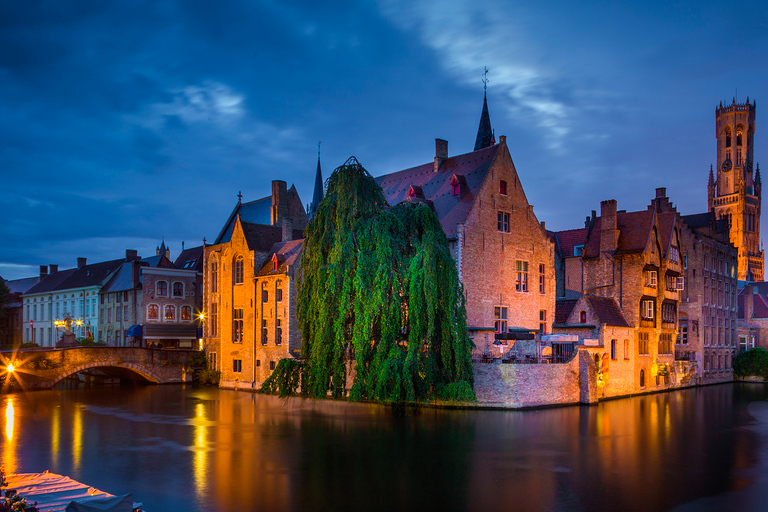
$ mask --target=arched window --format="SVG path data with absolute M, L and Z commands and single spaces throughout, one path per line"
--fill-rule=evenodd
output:
M 210 264 L 210 288 L 213 293 L 217 292 L 218 282 L 218 265 L 217 261 L 212 261 Z
M 166 304 L 165 309 L 164 319 L 172 321 L 176 319 L 176 310 L 175 306 L 171 305 L 167 305 Z
M 191 320 L 191 307 L 189 306 L 182 306 L 181 311 L 181 319 L 184 320 Z
M 275 289 L 276 297 L 276 302 L 281 302 L 283 298 L 282 281 L 277 279 L 276 284 L 276 291 Z
M 234 263 L 234 271 L 233 280 L 234 284 L 243 284 L 243 256 L 237 256 Z
M 730 149 L 731 145 L 731 131 L 730 127 L 726 127 L 725 132 L 725 147 Z
M 159 308 L 157 304 L 150 304 L 148 305 L 147 314 L 147 318 L 151 320 L 157 320 L 159 316 Z
M 736 143 L 737 147 L 740 146 L 742 146 L 742 129 L 739 128 L 737 131 L 736 139 Z
M 587 322 L 587 318 L 586 311 L 581 311 L 579 315 L 579 321 L 584 324 Z
M 644 370 L 641 369 L 640 372 L 640 386 L 641 388 L 645 387 L 645 374 Z

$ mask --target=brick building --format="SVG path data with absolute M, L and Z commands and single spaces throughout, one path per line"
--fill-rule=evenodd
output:
M 0 315 L 0 345 L 13 346 L 19 346 L 24 342 L 23 338 L 24 328 L 23 301 L 23 294 L 37 284 L 43 276 L 42 268 L 46 270 L 45 275 L 47 275 L 47 265 L 41 268 L 41 275 L 35 277 L 4 281 L 9 291 L 9 302 L 5 307 L 5 316 Z
M 682 240 L 685 284 L 681 297 L 678 325 L 678 334 L 675 347 L 676 360 L 695 362 L 695 370 L 700 382 L 705 383 L 732 380 L 732 363 L 737 351 L 737 275 L 738 255 L 737 250 L 730 242 L 727 218 L 716 219 L 714 211 L 706 213 L 684 216 L 680 231 Z
M 154 256 L 147 258 L 139 258 L 135 251 L 127 251 L 126 260 L 99 292 L 99 329 L 96 338 L 112 346 L 147 346 L 151 344 L 157 347 L 191 349 L 196 347 L 198 316 L 201 302 L 198 267 L 202 269 L 202 263 L 193 262 L 186 257 L 202 254 L 202 247 L 189 249 L 185 257 L 179 257 L 177 261 L 183 268 L 179 268 L 169 259 L 170 253 L 163 243 Z
M 204 248 L 204 344 L 212 368 L 221 370 L 221 387 L 258 387 L 269 374 L 278 360 L 290 356 L 290 350 L 298 346 L 299 340 L 292 313 L 284 308 L 296 305 L 293 277 L 300 244 L 282 243 L 301 239 L 308 221 L 306 212 L 294 187 L 287 189 L 284 181 L 272 181 L 272 196 L 247 203 L 239 201 L 213 244 Z M 265 265 L 271 265 L 275 257 L 278 263 L 278 271 L 265 271 Z M 267 345 L 262 345 L 265 319 L 267 332 Z
M 527 199 L 507 146 L 505 136 L 500 136 L 498 144 L 484 146 L 493 142 L 485 103 L 475 152 L 448 157 L 448 142 L 436 138 L 434 162 L 375 178 L 390 205 L 405 201 L 423 201 L 434 209 L 446 234 L 466 295 L 467 325 L 476 345 L 482 350 L 493 338 L 493 333 L 522 333 L 527 336 L 531 331 L 548 332 L 552 323 L 555 307 L 554 247 L 543 226 L 537 219 Z
M 631 384 L 623 384 L 625 389 L 632 389 L 639 392 L 665 388 L 691 378 L 691 371 L 688 365 L 675 365 L 674 342 L 676 338 L 680 297 L 684 282 L 681 231 L 683 223 L 679 215 L 670 204 L 662 187 L 647 210 L 635 212 L 618 211 L 615 199 L 601 202 L 601 214 L 598 218 L 594 211 L 584 238 L 579 238 L 584 232 L 555 233 L 553 239 L 570 239 L 569 244 L 561 243 L 560 247 L 568 256 L 559 253 L 560 264 L 564 269 L 565 295 L 584 294 L 613 299 L 632 330 L 628 346 L 630 361 L 634 360 Z M 621 342 L 621 351 L 625 351 L 621 334 L 617 333 Z
M 734 97 L 733 104 L 724 106 L 720 104 L 716 111 L 717 162 L 716 174 L 710 169 L 708 188 L 708 210 L 713 211 L 717 219 L 725 218 L 728 222 L 730 229 L 730 239 L 738 252 L 738 267 L 737 276 L 738 280 L 763 281 L 764 275 L 764 254 L 760 246 L 761 182 L 759 167 L 753 173 L 753 153 L 755 125 L 755 103 L 750 104 L 748 97 L 745 104 L 737 104 Z

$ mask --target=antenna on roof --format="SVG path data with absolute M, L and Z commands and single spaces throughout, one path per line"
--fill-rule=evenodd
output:
M 484 77 L 482 80 L 482 81 L 484 85 L 484 95 L 486 94 L 487 88 L 488 79 L 487 78 L 488 71 L 489 71 L 487 67 L 484 66 Z

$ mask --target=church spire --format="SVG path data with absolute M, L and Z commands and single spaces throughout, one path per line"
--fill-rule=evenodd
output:
M 318 142 L 318 160 L 312 202 L 309 209 L 308 216 L 311 219 L 316 212 L 319 204 L 323 198 L 323 183 L 320 160 L 320 146 L 321 142 Z
M 487 103 L 487 76 L 488 70 L 486 66 L 484 72 L 485 78 L 483 79 L 484 87 L 484 101 L 479 125 L 474 150 L 476 151 L 493 145 L 494 134 L 491 125 Z

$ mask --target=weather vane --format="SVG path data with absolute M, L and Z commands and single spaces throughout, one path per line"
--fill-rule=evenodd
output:
M 487 77 L 488 71 L 489 71 L 487 67 L 484 67 L 484 77 L 482 81 L 484 85 L 484 91 L 487 91 L 487 85 L 488 81 Z
M 319 141 L 318 144 L 318 160 L 320 157 L 320 149 L 321 141 Z

